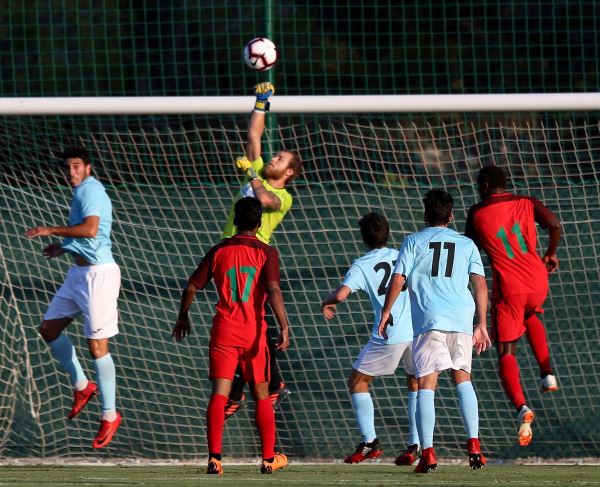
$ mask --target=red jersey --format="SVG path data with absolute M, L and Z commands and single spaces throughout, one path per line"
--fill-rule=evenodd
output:
M 225 345 L 250 348 L 266 340 L 265 303 L 267 296 L 267 282 L 280 282 L 280 270 L 277 250 L 253 237 L 236 235 L 212 247 L 206 255 L 190 278 L 190 282 L 199 289 L 204 289 L 210 280 L 214 279 L 219 297 L 211 331 L 211 344 Z
M 536 221 L 544 230 L 558 221 L 556 216 L 536 198 L 520 196 L 508 193 L 492 194 L 469 210 L 465 232 L 478 246 L 485 249 L 491 264 L 493 276 L 493 292 L 495 296 L 534 293 L 548 287 L 548 273 L 537 251 Z

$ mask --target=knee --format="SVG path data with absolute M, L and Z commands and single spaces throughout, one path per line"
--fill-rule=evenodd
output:
M 54 341 L 60 334 L 60 330 L 57 330 L 53 327 L 49 325 L 47 321 L 42 321 L 38 329 L 39 333 L 46 343 Z

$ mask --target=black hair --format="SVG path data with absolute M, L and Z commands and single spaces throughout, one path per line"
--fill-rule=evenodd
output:
M 507 178 L 505 171 L 501 167 L 493 165 L 494 166 L 487 166 L 480 169 L 477 180 L 480 188 L 482 188 L 487 182 L 488 189 L 493 190 L 502 190 L 506 188 L 506 184 Z
M 449 223 L 453 207 L 453 198 L 449 193 L 441 189 L 433 189 L 428 192 L 423 200 L 425 211 L 425 218 L 427 223 L 432 226 L 443 225 Z
M 260 226 L 262 214 L 262 204 L 257 198 L 251 197 L 244 197 L 236 202 L 234 206 L 234 223 L 239 231 L 245 231 L 252 230 Z
M 372 249 L 383 247 L 387 242 L 389 235 L 389 223 L 385 217 L 376 213 L 368 213 L 359 220 L 359 226 L 363 240 L 368 247 Z

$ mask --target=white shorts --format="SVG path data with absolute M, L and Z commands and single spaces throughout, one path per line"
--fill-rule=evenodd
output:
M 118 326 L 118 320 L 117 299 L 120 291 L 121 275 L 119 266 L 115 263 L 87 266 L 74 266 L 70 268 L 64 282 L 52 300 L 44 316 L 44 320 L 52 320 L 64 318 L 74 318 L 82 314 L 84 318 L 84 334 L 86 338 L 97 339 L 111 337 L 119 333 Z
M 399 364 L 401 359 L 403 359 L 405 372 L 410 375 L 414 375 L 414 370 L 412 352 L 412 341 L 405 342 L 394 344 L 383 344 L 370 340 L 363 348 L 353 364 L 352 368 L 366 375 L 373 376 L 380 376 L 394 374 Z
M 435 330 L 431 330 L 414 338 L 413 343 L 413 354 L 416 373 L 416 377 L 422 377 L 435 372 L 440 372 L 447 369 L 462 370 L 471 373 L 472 353 L 473 345 L 472 336 L 461 332 L 450 332 Z

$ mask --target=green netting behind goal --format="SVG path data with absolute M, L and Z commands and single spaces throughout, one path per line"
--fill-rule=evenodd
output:
M 41 456 L 64 455 L 112 457 L 195 458 L 206 454 L 204 413 L 209 393 L 207 373 L 207 339 L 216 296 L 212 289 L 199 295 L 192 311 L 193 335 L 183 344 L 174 344 L 170 338 L 182 286 L 201 257 L 220 238 L 220 230 L 240 182 L 232 167 L 233 155 L 242 152 L 246 116 L 225 127 L 175 123 L 168 126 L 108 130 L 79 119 L 77 135 L 51 119 L 14 119 L 3 125 L 0 136 L 3 176 L 0 188 L 0 203 L 3 225 L 0 253 L 2 339 L 0 343 L 0 452 L 7 456 Z M 279 361 L 292 395 L 277 415 L 278 446 L 293 456 L 341 458 L 359 439 L 346 384 L 352 361 L 367 340 L 372 319 L 368 298 L 353 295 L 331 323 L 321 316 L 319 301 L 339 283 L 351 261 L 363 252 L 356 221 L 367 211 L 382 211 L 392 223 L 391 245 L 399 247 L 404 236 L 421 228 L 421 197 L 430 187 L 444 186 L 456 197 L 455 228 L 462 232 L 467 208 L 477 201 L 474 180 L 477 168 L 494 160 L 511 174 L 511 189 L 539 197 L 562 218 L 565 236 L 560 249 L 561 269 L 553 277 L 544 316 L 560 391 L 543 397 L 538 390 L 538 370 L 524 341 L 519 354 L 525 391 L 537 415 L 532 445 L 525 450 L 516 447 L 516 418 L 500 387 L 494 350 L 474 360 L 474 385 L 480 397 L 481 438 L 491 458 L 524 456 L 563 457 L 597 456 L 600 440 L 595 404 L 599 401 L 600 352 L 598 348 L 600 209 L 600 134 L 597 122 L 561 126 L 540 121 L 534 126 L 474 125 L 469 122 L 421 126 L 390 119 L 377 124 L 355 118 L 318 118 L 299 124 L 279 116 L 280 125 L 271 133 L 273 145 L 297 149 L 307 163 L 304 176 L 293 185 L 295 204 L 272 241 L 281 253 L 284 294 L 293 331 L 293 347 Z M 93 402 L 77 420 L 69 424 L 65 417 L 72 395 L 66 378 L 35 331 L 47 305 L 69 266 L 64 258 L 46 261 L 40 253 L 45 241 L 25 239 L 24 230 L 36 224 L 63 224 L 67 219 L 70 193 L 57 172 L 52 157 L 59 140 L 82 143 L 92 151 L 97 176 L 105 183 L 114 203 L 115 256 L 122 268 L 123 286 L 120 303 L 122 333 L 112 343 L 118 371 L 118 404 L 126 420 L 109 449 L 94 453 L 89 445 L 96 427 L 98 404 Z M 407 430 L 404 378 L 401 369 L 396 376 L 376 380 L 373 389 L 377 414 L 376 425 L 386 453 L 392 455 L 404 446 Z M 465 439 L 453 389 L 445 376 L 437 396 L 436 446 L 443 455 L 461 456 Z M 227 422 L 223 448 L 226 455 L 254 456 L 259 452 L 251 404 Z M 88 372 L 91 364 L 77 323 L 70 330 Z

